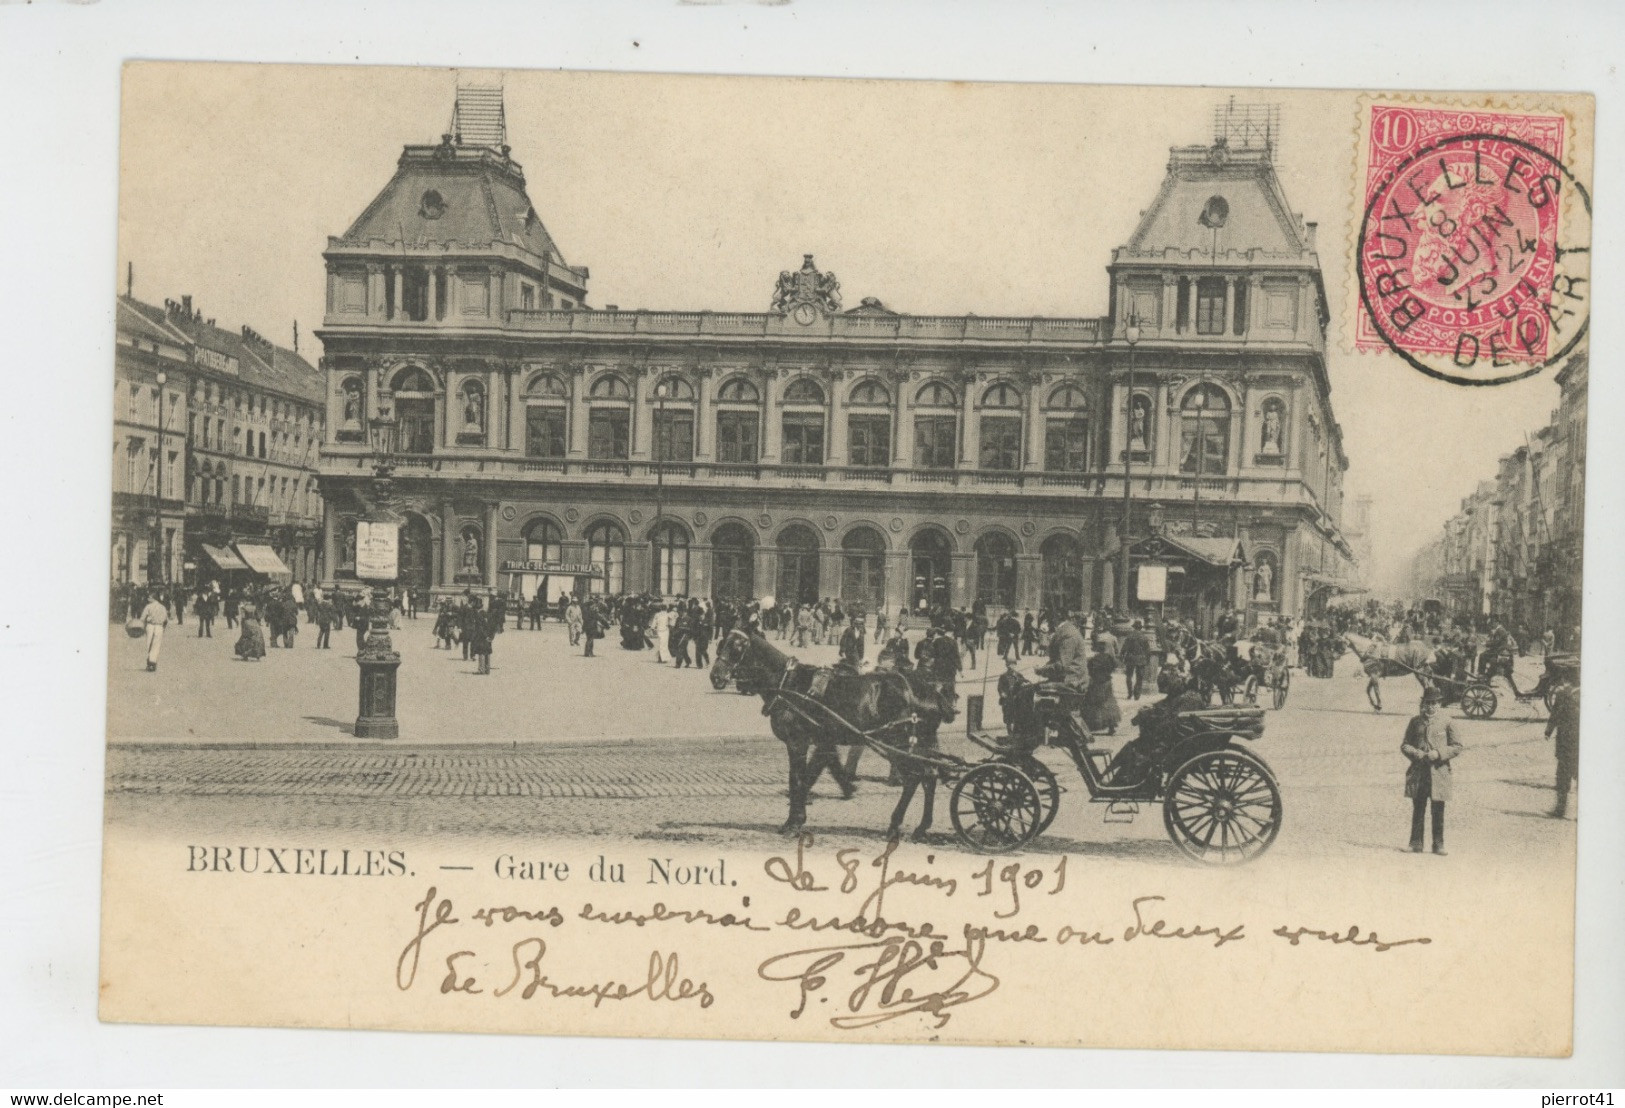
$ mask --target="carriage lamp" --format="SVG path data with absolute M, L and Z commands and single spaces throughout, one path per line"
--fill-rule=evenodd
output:
M 359 710 L 353 734 L 359 738 L 395 739 L 400 735 L 396 716 L 397 672 L 402 659 L 392 646 L 389 630 L 392 590 L 399 578 L 398 557 L 399 518 L 388 508 L 392 497 L 393 454 L 395 423 L 386 412 L 370 421 L 374 461 L 369 510 L 356 525 L 356 576 L 371 585 L 368 637 L 355 657 L 359 670 Z

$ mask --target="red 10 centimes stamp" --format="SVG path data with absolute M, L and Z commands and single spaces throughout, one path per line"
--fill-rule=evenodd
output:
M 1521 114 L 1442 107 L 1374 104 L 1367 109 L 1363 216 L 1356 248 L 1361 309 L 1356 321 L 1355 350 L 1393 352 L 1424 374 L 1462 385 L 1501 384 L 1529 376 L 1564 358 L 1586 336 L 1590 311 L 1590 195 L 1564 162 L 1565 117 L 1553 114 Z

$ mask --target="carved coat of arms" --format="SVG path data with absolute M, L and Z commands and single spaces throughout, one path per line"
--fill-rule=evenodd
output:
M 839 312 L 841 303 L 839 284 L 835 274 L 819 272 L 814 263 L 813 255 L 807 253 L 799 271 L 781 271 L 773 297 L 772 310 L 786 314 L 805 304 L 827 313 Z

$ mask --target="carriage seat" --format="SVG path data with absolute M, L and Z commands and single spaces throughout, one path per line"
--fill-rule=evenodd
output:
M 1227 707 L 1184 711 L 1178 714 L 1177 731 L 1184 736 L 1217 731 L 1244 734 L 1256 739 L 1262 735 L 1264 730 L 1265 709 L 1258 707 Z

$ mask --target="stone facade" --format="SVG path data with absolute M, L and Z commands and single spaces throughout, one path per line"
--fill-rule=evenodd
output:
M 568 266 L 525 199 L 523 171 L 506 150 L 445 142 L 406 149 L 386 191 L 328 251 L 329 309 L 322 331 L 330 429 L 322 460 L 328 559 L 338 582 L 352 572 L 353 520 L 366 510 L 371 470 L 380 450 L 395 464 L 396 509 L 404 511 L 402 577 L 423 590 L 520 589 L 565 587 L 793 599 L 836 595 L 871 609 L 987 600 L 992 607 L 1116 606 L 1125 481 L 1130 482 L 1132 561 L 1169 567 L 1169 607 L 1210 621 L 1221 608 L 1300 615 L 1349 577 L 1349 549 L 1339 530 L 1345 459 L 1325 371 L 1326 304 L 1309 225 L 1287 210 L 1266 149 L 1176 148 L 1163 191 L 1109 267 L 1112 310 L 1106 318 L 947 317 L 898 314 L 873 297 L 843 311 L 839 282 L 808 255 L 763 290 L 768 312 L 627 312 L 586 307 L 586 269 Z M 1221 198 L 1229 213 L 1222 232 L 1197 223 L 1191 199 Z

